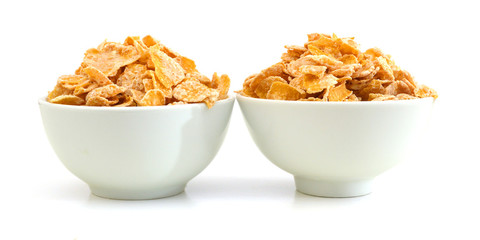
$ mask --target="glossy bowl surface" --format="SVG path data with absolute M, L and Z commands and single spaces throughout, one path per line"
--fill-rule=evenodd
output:
M 219 101 L 209 110 L 204 103 L 169 106 L 147 107 L 99 107 L 63 105 L 48 103 L 43 96 L 38 101 L 46 134 L 56 154 L 69 171 L 88 184 L 93 194 L 103 197 L 117 199 L 150 199 L 170 196 L 183 192 L 187 182 L 205 169 L 215 156 L 223 141 L 227 131 L 235 98 L 231 96 L 227 99 Z
M 402 160 L 408 158 L 429 119 L 434 100 L 429 98 L 409 100 L 374 102 L 326 102 L 286 101 L 259 99 L 237 95 L 236 97 L 253 140 L 266 158 L 282 169 L 294 175 L 297 190 L 310 195 L 330 197 L 347 197 L 363 195 L 370 193 L 372 189 L 372 182 L 375 177 L 396 165 Z

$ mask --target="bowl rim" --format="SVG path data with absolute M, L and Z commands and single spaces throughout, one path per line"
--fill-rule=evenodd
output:
M 74 105 L 59 104 L 51 103 L 46 100 L 48 96 L 43 96 L 38 99 L 38 104 L 41 106 L 47 106 L 62 109 L 69 110 L 92 111 L 104 111 L 125 112 L 148 111 L 160 111 L 158 110 L 166 111 L 171 110 L 186 109 L 203 108 L 208 109 L 205 103 L 193 103 L 174 105 L 151 106 L 133 107 L 112 107 L 96 106 Z M 228 97 L 224 99 L 216 101 L 212 109 L 217 105 L 221 105 L 226 104 L 235 100 L 235 96 L 232 94 L 228 94 Z
M 408 104 L 424 102 L 433 102 L 436 100 L 432 97 L 420 98 L 415 99 L 401 100 L 379 101 L 365 101 L 343 102 L 332 102 L 326 101 L 328 102 L 318 101 L 296 101 L 284 100 L 264 99 L 245 96 L 240 93 L 236 93 L 236 98 L 238 102 L 242 100 L 262 103 L 275 104 L 298 105 L 381 105 L 404 104 Z

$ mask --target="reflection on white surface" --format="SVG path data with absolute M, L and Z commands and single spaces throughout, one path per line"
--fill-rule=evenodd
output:
M 87 185 L 80 181 L 72 181 L 65 183 L 58 183 L 53 186 L 49 187 L 49 196 L 59 202 L 67 202 L 74 205 L 81 206 L 94 209 L 98 208 L 117 209 L 127 209 L 133 207 L 137 209 L 162 208 L 187 208 L 214 205 L 244 204 L 247 205 L 278 205 L 289 206 L 293 209 L 314 209 L 346 206 L 348 205 L 366 203 L 374 198 L 375 193 L 369 194 L 364 196 L 347 198 L 326 198 L 307 195 L 296 191 L 292 177 L 261 178 L 235 177 L 216 177 L 204 177 L 192 180 L 187 186 L 185 191 L 175 196 L 164 198 L 148 200 L 118 200 L 99 197 L 91 193 Z
M 215 199 L 229 201 L 238 201 L 239 199 L 260 200 L 265 200 L 276 201 L 289 198 L 293 195 L 294 190 L 293 179 L 289 178 L 259 178 L 237 177 L 211 177 L 207 178 L 201 178 L 193 180 L 190 184 L 187 185 L 186 191 L 199 200 L 211 199 Z

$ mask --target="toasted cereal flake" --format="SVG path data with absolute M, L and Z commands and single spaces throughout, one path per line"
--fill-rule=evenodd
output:
M 307 98 L 302 98 L 298 100 L 300 101 L 322 101 L 322 99 L 314 97 L 309 97 Z
M 178 85 L 173 89 L 173 97 L 178 100 L 186 102 L 201 102 L 208 98 L 218 98 L 218 91 L 214 91 L 203 84 L 194 80 L 189 79 L 184 81 Z
M 384 57 L 381 56 L 376 58 L 376 62 L 377 62 L 380 68 L 380 69 L 379 73 L 378 71 L 376 76 L 380 77 L 378 78 L 380 79 L 393 80 L 395 79 L 393 72 L 393 71 L 387 61 Z
M 61 86 L 67 89 L 72 90 L 76 88 L 79 84 L 83 84 L 86 80 L 87 81 L 89 80 L 85 77 L 87 76 L 79 75 L 63 75 L 62 77 L 61 75 L 57 81 Z
M 124 42 L 124 45 L 134 46 L 140 55 L 140 59 L 139 57 L 138 62 L 145 63 L 148 61 L 149 57 L 148 47 L 145 44 L 138 36 L 130 37 L 130 36 L 126 38 Z
M 140 105 L 143 106 L 158 106 L 165 105 L 165 96 L 164 96 L 162 91 L 157 89 L 151 89 L 153 90 L 148 90 L 140 102 Z
M 197 72 L 196 65 L 194 61 L 186 57 L 182 56 L 176 56 L 178 57 L 174 58 L 180 65 L 185 71 L 187 73 L 192 73 Z
M 416 90 L 415 88 L 415 93 L 414 93 L 416 97 L 423 98 L 428 97 L 432 97 L 435 99 L 439 98 L 438 97 L 438 95 L 436 91 L 431 88 L 428 87 L 422 84 Z
M 103 86 L 111 84 L 113 84 L 113 82 L 102 72 L 94 67 L 88 66 L 82 70 L 91 80 L 95 81 L 98 85 Z
M 94 96 L 87 99 L 86 104 L 88 106 L 110 106 L 112 105 L 110 101 L 108 99 L 98 96 Z
M 124 44 L 125 45 L 135 46 L 134 45 L 134 43 L 140 41 L 141 41 L 139 36 L 129 36 L 125 39 Z M 142 43 L 144 46 L 143 42 Z
M 265 69 L 260 73 L 263 73 L 265 76 L 265 78 L 271 76 L 278 76 L 283 78 L 287 80 L 288 76 L 285 72 L 286 68 L 285 64 L 281 62 L 279 62 Z
M 347 88 L 351 90 L 358 91 L 368 86 L 372 80 L 373 79 L 367 79 L 361 80 L 355 79 L 351 79 L 351 80 L 347 82 Z
M 141 101 L 145 94 L 143 91 L 139 91 L 134 89 L 128 89 L 125 91 L 125 95 L 129 96 L 134 100 L 136 104 L 140 105 Z
M 239 93 L 244 96 L 258 98 L 258 96 L 256 95 L 252 89 L 248 88 L 243 88 Z
M 169 88 L 177 84 L 182 81 L 185 77 L 185 70 L 174 60 L 166 54 L 159 49 L 159 45 L 154 45 L 150 49 L 151 58 L 155 67 L 155 73 L 160 82 L 166 87 Z
M 316 55 L 329 55 L 331 54 L 327 53 L 316 46 L 312 45 L 308 45 L 308 50 L 309 50 L 311 54 Z
M 191 73 L 187 73 L 185 79 L 183 80 L 190 79 L 200 82 L 210 88 L 217 88 L 220 80 L 217 74 L 218 73 L 214 73 L 211 79 L 204 75 L 198 72 L 195 72 Z
M 303 88 L 301 89 L 305 89 L 307 93 L 318 93 L 322 91 L 327 88 L 333 87 L 337 82 L 338 78 L 330 74 L 327 74 L 321 78 L 315 77 L 309 77 L 312 75 L 306 75 L 303 79 Z
M 164 45 L 160 43 L 161 42 L 148 35 L 142 39 L 142 40 L 145 45 L 150 48 L 154 46 L 172 58 L 175 58 L 181 55 L 173 51 Z
M 312 34 L 307 34 L 308 40 L 308 42 L 314 41 L 318 39 L 319 39 L 321 34 L 320 34 L 318 33 L 310 33 Z M 324 34 L 322 34 L 322 35 L 326 35 Z
M 358 61 L 357 57 L 351 54 L 347 54 L 345 55 L 344 55 L 340 58 L 338 59 L 341 61 L 345 64 L 357 64 L 358 62 Z
M 322 65 L 327 67 L 328 68 L 333 68 L 335 69 L 342 66 L 343 64 L 344 63 L 340 61 L 335 59 L 335 58 L 325 55 L 311 55 L 313 60 L 318 63 L 316 64 L 318 65 Z
M 175 102 L 170 103 L 167 105 L 183 105 L 188 104 L 188 103 L 181 101 L 177 101 Z
M 105 42 L 95 49 L 96 48 L 89 49 L 85 54 L 84 61 L 84 65 L 93 67 L 101 71 L 107 76 L 113 76 L 117 73 L 118 69 L 124 66 L 134 62 L 139 59 L 141 55 L 134 46 L 126 46 L 118 43 L 110 42 Z
M 309 41 L 309 45 L 312 45 L 321 49 L 329 48 L 335 46 L 335 40 L 331 37 L 327 35 L 321 34 L 319 34 L 314 36 L 313 40 Z
M 86 97 L 87 103 L 89 99 L 89 98 L 96 97 L 101 97 L 106 99 L 109 98 L 113 97 L 121 93 L 125 92 L 126 89 L 124 87 L 120 87 L 114 84 L 110 84 L 102 87 L 96 88 L 89 92 Z
M 230 79 L 227 74 L 222 74 L 219 79 L 217 77 L 215 82 L 216 88 L 214 89 L 218 90 L 219 94 L 219 99 L 226 99 L 228 96 L 228 90 L 230 86 Z M 214 77 L 215 76 L 218 74 L 214 73 Z M 213 80 L 213 77 L 212 78 Z
M 337 85 L 339 84 L 346 83 L 352 80 L 353 79 L 349 76 L 345 76 L 347 77 L 342 77 L 337 79 Z
M 330 101 L 343 101 L 349 97 L 349 96 L 354 92 L 347 89 L 345 83 L 343 83 L 338 86 L 331 88 L 329 92 L 328 99 Z
M 356 101 L 361 101 L 361 99 L 356 96 L 356 95 L 352 93 L 351 95 L 344 100 L 345 101 L 351 102 Z
M 155 89 L 161 90 L 166 98 L 171 98 L 172 96 L 172 88 L 168 88 L 166 87 L 162 84 L 160 82 L 153 71 L 151 70 L 149 70 L 145 73 L 144 78 L 151 79 L 154 83 L 153 85 Z M 144 83 L 145 85 L 145 82 Z
M 413 78 L 410 73 L 404 70 L 400 69 L 393 71 L 395 79 L 398 80 L 407 80 L 413 84 L 414 84 L 414 82 Z
M 417 97 L 407 94 L 401 93 L 397 95 L 396 94 L 396 98 L 399 100 L 406 100 L 417 99 Z
M 144 44 L 148 47 L 150 47 L 154 46 L 172 58 L 175 58 L 181 55 L 173 51 L 164 45 L 160 43 L 161 42 L 157 40 L 152 37 L 153 36 L 147 35 L 142 40 Z
M 361 97 L 363 99 L 369 99 L 369 94 L 375 93 L 378 94 L 383 94 L 385 93 L 385 89 L 382 84 L 382 81 L 375 79 L 371 81 L 369 81 L 367 86 L 360 90 L 359 91 L 357 94 L 357 96 Z
M 352 75 L 355 71 L 355 65 L 345 65 L 343 67 L 332 71 L 331 74 L 336 77 L 348 77 Z
M 252 92 L 254 92 L 260 83 L 270 76 L 275 76 L 282 77 L 284 80 L 286 77 L 286 75 L 283 70 L 285 69 L 285 65 L 282 63 L 277 63 L 264 70 L 260 73 L 251 78 L 248 82 L 248 86 Z
M 291 86 L 288 84 L 281 82 L 273 82 L 269 91 L 267 94 L 266 98 L 268 99 L 281 100 L 298 100 L 305 97 L 305 93 L 301 90 Z
M 357 56 L 361 53 L 359 52 L 357 44 L 352 40 L 354 39 L 339 39 L 336 41 L 339 46 L 339 48 L 340 52 L 344 55 L 347 54 L 351 54 L 355 56 Z
M 281 56 L 282 61 L 288 63 L 297 59 L 296 57 L 291 55 L 287 53 L 283 53 Z
M 324 75 L 327 69 L 328 68 L 324 66 L 306 65 L 302 65 L 299 69 L 300 73 L 305 74 L 309 74 L 314 75 L 320 78 L 322 78 Z
M 352 74 L 352 78 L 363 79 L 372 79 L 375 74 L 377 73 L 380 68 L 375 66 L 376 65 L 371 65 L 367 68 L 364 66 Z
M 145 90 L 144 89 L 143 81 L 143 77 L 147 71 L 147 67 L 145 65 L 141 64 L 136 64 L 134 63 L 127 66 L 124 71 L 120 76 L 117 81 L 117 85 L 120 86 L 124 87 L 128 89 L 135 89 L 141 91 Z
M 51 103 L 61 104 L 70 105 L 81 105 L 85 104 L 85 100 L 77 96 L 71 95 L 60 95 L 50 100 Z
M 303 57 L 289 63 L 286 68 L 288 74 L 293 77 L 298 77 L 302 75 L 302 72 L 300 71 L 300 67 L 305 66 L 312 65 L 316 65 L 319 63 L 315 60 L 313 55 L 308 55 L 304 57 Z
M 394 81 L 385 88 L 385 94 L 389 95 L 393 95 L 395 96 L 402 93 L 412 95 L 413 93 L 409 86 L 404 82 L 402 81 Z
M 87 80 L 82 83 L 78 84 L 75 88 L 73 94 L 77 96 L 85 94 L 98 87 L 100 86 L 95 82 L 91 80 Z
M 55 98 L 62 95 L 69 95 L 73 93 L 73 90 L 66 88 L 61 84 L 63 83 L 58 82 L 57 83 L 53 90 L 48 93 L 47 99 L 50 101 Z
M 371 101 L 383 101 L 392 100 L 396 100 L 396 97 L 392 95 L 384 94 L 382 94 L 370 93 L 368 98 L 370 102 Z
M 160 44 L 160 42 L 152 37 L 151 35 L 145 35 L 147 36 L 143 37 L 142 41 L 147 47 L 151 47 L 155 45 Z
M 144 87 L 145 91 L 147 92 L 154 89 L 158 89 L 160 84 L 161 85 L 163 86 L 163 85 L 156 81 L 154 73 L 152 74 L 145 74 L 142 80 Z M 149 71 L 151 71 L 150 69 Z
M 287 49 L 287 52 L 283 54 L 282 55 L 282 60 L 286 61 L 287 62 L 293 61 L 301 57 L 307 50 L 306 48 L 302 46 L 288 45 L 284 47 Z
M 133 97 L 127 95 L 123 95 L 119 104 L 114 105 L 114 107 L 123 107 L 136 106 L 136 104 L 134 100 L 133 101 Z
M 275 82 L 280 82 L 287 83 L 287 81 L 280 77 L 276 76 L 269 76 L 260 83 L 255 90 L 255 94 L 260 98 L 266 98 L 267 94 L 268 93 L 270 89 L 272 84 Z
M 382 56 L 382 57 L 386 57 L 386 56 L 380 49 L 375 47 L 376 48 L 371 48 L 366 50 L 364 53 L 366 55 L 373 56 L 371 57 L 376 58 Z
M 307 50 L 308 49 L 303 46 L 291 45 L 287 45 L 284 47 L 288 50 L 286 51 L 289 52 L 293 53 L 299 57 L 307 51 Z

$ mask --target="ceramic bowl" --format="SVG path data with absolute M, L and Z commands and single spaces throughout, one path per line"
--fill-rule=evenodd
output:
M 88 184 L 93 194 L 102 197 L 117 199 L 151 199 L 171 196 L 183 192 L 187 182 L 207 167 L 218 151 L 226 134 L 235 98 L 231 96 L 227 99 L 219 101 L 209 110 L 204 103 L 169 106 L 145 107 L 99 107 L 62 105 L 49 103 L 43 97 L 38 100 L 44 126 L 48 139 L 56 154 L 69 171 Z
M 374 178 L 397 164 L 402 160 L 408 158 L 429 119 L 434 100 L 430 98 L 410 100 L 374 102 L 324 102 L 286 101 L 259 99 L 237 95 L 237 99 L 250 134 L 257 146 L 266 157 L 277 166 L 286 171 L 293 174 L 297 191 L 311 195 L 327 197 L 348 197 L 364 195 L 372 192 L 372 182 Z

